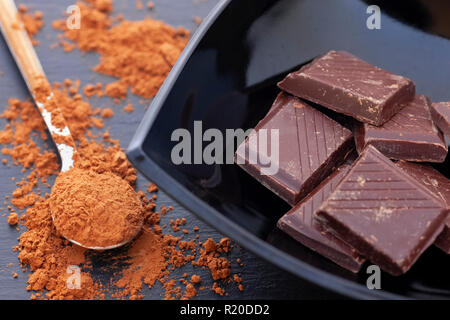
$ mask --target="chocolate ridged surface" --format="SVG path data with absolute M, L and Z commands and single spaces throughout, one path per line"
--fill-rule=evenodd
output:
M 447 137 L 450 137 L 450 102 L 442 102 L 438 103 L 433 103 L 431 107 L 431 112 L 433 120 L 438 127 L 442 130 Z
M 356 146 L 359 153 L 368 145 L 372 145 L 386 156 L 392 159 L 421 162 L 443 162 L 448 152 L 447 145 L 443 136 L 432 121 L 430 109 L 431 104 L 428 98 L 422 95 L 416 95 L 415 99 L 407 105 L 390 120 L 383 125 L 378 127 L 368 124 L 357 123 L 354 131 Z
M 301 201 L 278 221 L 277 227 L 299 242 L 341 266 L 353 272 L 358 272 L 365 259 L 358 254 L 354 249 L 347 244 L 333 236 L 320 231 L 315 226 L 313 218 L 316 211 L 328 197 L 352 166 L 348 164 L 344 164 L 317 187 L 306 198 Z
M 430 166 L 402 161 L 396 163 L 399 167 L 417 180 L 433 194 L 441 200 L 444 208 L 450 208 L 450 180 L 444 176 L 439 172 Z M 435 245 L 445 252 L 450 254 L 450 216 L 446 218 L 446 223 L 442 232 L 436 240 Z
M 370 145 L 362 153 L 351 170 L 344 178 L 316 214 L 316 220 L 323 225 L 336 236 L 349 244 L 364 256 L 384 270 L 394 275 L 404 274 L 414 263 L 427 247 L 431 245 L 442 230 L 448 211 L 442 208 L 442 203 L 417 181 L 400 169 L 391 161 Z
M 278 84 L 280 88 L 294 95 L 316 103 L 340 113 L 348 115 L 362 122 L 379 126 L 387 121 L 402 108 L 403 104 L 413 99 L 415 92 L 415 85 L 408 79 L 371 65 L 351 54 L 343 51 L 331 51 L 298 70 L 290 74 Z
M 236 152 L 236 162 L 245 170 L 260 182 L 293 206 L 310 192 L 336 168 L 340 165 L 354 148 L 352 132 L 319 111 L 298 99 L 282 92 L 277 98 L 270 112 L 256 127 L 252 134 L 239 146 Z M 249 150 L 259 154 L 258 145 L 252 145 L 252 135 L 257 135 L 265 129 L 268 134 L 274 129 L 279 131 L 279 153 L 278 172 L 272 175 L 265 175 L 261 174 L 265 165 L 259 160 L 255 163 L 251 163 L 249 156 Z M 272 149 L 270 137 L 268 138 L 268 150 Z

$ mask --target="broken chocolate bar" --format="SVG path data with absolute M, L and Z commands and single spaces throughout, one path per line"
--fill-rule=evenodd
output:
M 393 275 L 399 275 L 405 273 L 415 262 L 427 247 L 431 245 L 442 231 L 449 210 L 442 208 L 442 203 L 416 180 L 404 172 L 372 146 L 368 146 L 362 153 L 351 170 L 343 179 L 316 214 L 315 219 L 337 237 L 352 246 L 362 255 Z
M 274 106 L 265 118 L 257 125 L 255 129 L 238 148 L 235 155 L 235 162 L 256 179 L 283 199 L 293 206 L 310 192 L 345 160 L 347 156 L 354 148 L 353 135 L 349 130 L 299 99 L 281 92 L 274 103 Z M 268 174 L 266 169 L 268 157 L 263 150 L 278 151 L 278 159 L 275 159 L 278 171 Z M 278 140 L 273 143 L 271 139 L 260 136 L 278 131 Z M 267 140 L 267 148 L 263 148 L 259 143 L 260 140 Z M 257 156 L 252 158 L 252 154 Z
M 300 97 L 318 104 L 340 113 L 345 114 L 365 123 L 369 123 L 378 126 L 386 122 L 403 107 L 405 103 L 410 101 L 414 98 L 415 86 L 413 82 L 406 78 L 394 74 L 366 63 L 353 55 L 343 51 L 331 51 L 298 70 L 290 74 L 278 84 L 281 89 L 295 96 Z
M 417 180 L 433 194 L 441 200 L 444 208 L 450 208 L 450 180 L 444 176 L 439 172 L 430 166 L 402 161 L 396 163 L 401 169 Z M 435 245 L 445 252 L 450 254 L 450 216 L 447 217 L 444 229 L 435 242 Z
M 415 99 L 409 103 L 398 113 L 390 120 L 383 125 L 378 127 L 368 124 L 359 123 L 355 125 L 354 133 L 357 150 L 359 153 L 368 145 L 372 145 L 386 156 L 392 159 L 420 162 L 443 162 L 448 152 L 447 144 L 442 134 L 436 127 L 431 119 L 430 106 L 430 102 L 428 98 L 422 95 L 416 95 Z
M 450 137 L 450 102 L 442 102 L 438 103 L 433 103 L 431 107 L 431 112 L 432 118 L 437 127 L 441 129 L 447 137 Z
M 358 254 L 352 247 L 331 235 L 325 234 L 314 227 L 313 217 L 315 212 L 327 198 L 337 185 L 351 168 L 350 164 L 344 164 L 326 179 L 312 192 L 287 213 L 279 220 L 277 225 L 279 229 L 283 231 L 299 242 L 339 265 L 355 273 L 359 271 L 365 259 Z

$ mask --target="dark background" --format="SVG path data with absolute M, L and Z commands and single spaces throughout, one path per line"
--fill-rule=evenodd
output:
M 245 290 L 239 293 L 235 285 L 225 285 L 229 297 L 221 297 L 209 290 L 200 291 L 196 299 L 219 299 L 223 298 L 240 299 L 297 299 L 338 298 L 338 296 L 326 292 L 279 269 L 236 246 L 228 258 L 232 261 L 232 273 L 242 273 Z M 99 56 L 95 53 L 81 54 L 77 49 L 70 53 L 64 53 L 61 48 L 50 49 L 50 45 L 57 42 L 57 32 L 50 26 L 53 20 L 62 18 L 66 8 L 75 2 L 71 0 L 47 0 L 43 1 L 23 0 L 15 3 L 28 5 L 32 10 L 41 10 L 44 14 L 45 26 L 36 38 L 40 43 L 36 50 L 50 82 L 62 81 L 66 78 L 80 79 L 83 86 L 89 83 L 111 83 L 113 78 L 100 75 L 91 70 L 98 62 Z M 16 177 L 17 182 L 28 173 L 21 173 L 22 167 L 13 166 L 8 156 L 8 166 L 0 165 L 0 197 L 2 210 L 0 215 L 5 214 L 0 220 L 0 299 L 28 299 L 30 295 L 26 290 L 27 275 L 22 272 L 16 253 L 11 248 L 17 244 L 17 238 L 20 233 L 7 224 L 7 209 L 3 202 L 5 196 L 10 195 L 16 186 L 10 177 Z M 155 10 L 149 11 L 145 6 L 147 2 L 143 1 L 145 9 L 137 10 L 135 0 L 115 0 L 115 13 L 122 13 L 127 20 L 139 20 L 147 16 L 164 21 L 174 26 L 182 26 L 195 32 L 194 16 L 204 18 L 217 2 L 217 0 L 155 0 Z M 119 139 L 122 147 L 127 147 L 150 101 L 141 102 L 140 97 L 129 94 L 127 99 L 117 104 L 108 98 L 90 98 L 92 107 L 112 108 L 116 115 L 111 119 L 105 119 L 105 129 L 109 129 L 113 139 Z M 4 41 L 0 36 L 0 113 L 4 110 L 9 98 L 26 99 L 29 94 Z M 219 240 L 222 236 L 211 227 L 204 224 L 162 192 L 159 191 L 157 205 L 173 206 L 174 210 L 164 216 L 161 225 L 178 217 L 185 217 L 188 221 L 187 229 L 192 229 L 196 225 L 200 227 L 200 239 L 205 240 L 209 237 Z M 149 299 L 159 299 L 161 292 L 161 286 L 158 282 L 153 289 L 144 288 L 144 292 Z M 205 285 L 213 283 L 208 271 L 196 268 L 195 273 L 201 275 Z M 194 273 L 190 264 L 176 271 L 174 276 L 179 278 L 184 272 Z M 140 174 L 136 189 L 146 190 L 148 183 Z M 128 114 L 121 110 L 128 102 L 134 106 L 135 112 Z M 6 123 L 5 119 L 0 119 L 0 127 L 3 128 Z M 108 275 L 99 272 L 98 277 L 107 279 Z M 236 258 L 242 259 L 243 267 L 238 266 Z M 20 275 L 16 280 L 12 276 L 14 271 Z

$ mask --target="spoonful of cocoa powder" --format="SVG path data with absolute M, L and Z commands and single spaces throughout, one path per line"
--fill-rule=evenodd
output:
M 13 0 L 0 0 L 0 27 L 17 64 L 56 145 L 61 158 L 61 172 L 53 186 L 50 198 L 50 207 L 54 224 L 58 232 L 69 241 L 85 248 L 96 250 L 105 250 L 119 247 L 129 242 L 139 233 L 144 221 L 143 211 L 137 195 L 133 188 L 122 178 L 110 172 L 99 173 L 85 169 L 76 168 L 76 146 L 62 113 L 57 105 L 50 86 L 28 35 L 22 23 L 18 17 L 18 12 Z
M 57 178 L 52 190 L 49 200 L 49 204 L 55 226 L 58 232 L 75 244 L 94 250 L 103 250 L 116 248 L 127 243 L 137 235 L 143 224 L 143 215 L 141 204 L 134 189 L 122 178 L 112 173 L 107 172 L 100 174 L 89 170 L 74 168 L 66 172 L 62 172 Z

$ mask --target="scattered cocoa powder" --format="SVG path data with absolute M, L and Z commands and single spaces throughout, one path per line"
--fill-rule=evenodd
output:
M 187 284 L 186 287 L 185 295 L 183 296 L 182 300 L 186 300 L 191 298 L 197 295 L 197 291 L 193 285 L 191 284 Z
M 197 275 L 192 275 L 191 279 L 191 283 L 197 284 L 201 282 L 201 277 Z
M 104 93 L 103 93 L 102 89 L 102 85 L 103 84 L 99 83 L 95 85 L 91 84 L 89 84 L 85 86 L 83 92 L 86 97 L 90 97 L 96 95 L 98 96 L 96 97 L 102 97 Z M 68 86 L 70 86 L 69 84 Z
M 158 187 L 155 184 L 151 183 L 150 183 L 148 188 L 147 191 L 147 192 L 152 193 L 156 192 L 158 191 Z
M 166 251 L 164 239 L 149 228 L 145 227 L 142 232 L 141 236 L 137 239 L 133 245 L 127 253 L 130 257 L 129 261 L 130 265 L 123 271 L 120 279 L 114 282 L 114 285 L 124 290 L 120 294 L 116 294 L 116 298 L 127 294 L 132 299 L 142 298 L 141 291 L 144 283 L 150 287 L 154 285 L 156 281 L 161 279 L 167 273 L 166 269 L 168 265 L 168 261 L 165 257 Z
M 18 214 L 14 212 L 12 212 L 8 217 L 8 221 L 9 225 L 14 226 L 18 224 Z
M 82 51 L 96 51 L 101 55 L 100 63 L 93 69 L 97 72 L 119 78 L 120 80 L 106 86 L 105 94 L 114 98 L 123 99 L 127 94 L 127 90 L 130 86 L 133 93 L 145 98 L 150 98 L 154 96 L 162 84 L 184 48 L 190 36 L 189 31 L 183 28 L 174 28 L 162 22 L 147 18 L 143 20 L 132 22 L 127 20 L 117 19 L 121 23 L 114 25 L 114 18 L 110 16 L 112 10 L 112 1 L 102 0 L 103 1 L 85 0 L 77 3 L 81 11 L 81 29 L 68 29 L 64 20 L 53 21 L 53 27 L 62 31 L 67 41 L 60 40 L 66 52 L 71 50 L 76 46 L 70 46 L 69 40 Z M 138 5 L 142 6 L 142 2 L 138 1 Z
M 92 118 L 92 122 L 95 127 L 100 129 L 104 128 L 104 124 L 102 120 L 97 118 Z
M 212 287 L 211 290 L 212 290 L 217 294 L 222 296 L 226 293 L 224 289 L 219 287 L 219 285 L 215 282 L 214 282 Z
M 122 109 L 126 112 L 131 113 L 135 110 L 134 109 L 133 106 L 131 104 L 129 104 L 127 105 Z
M 28 279 L 28 285 L 27 290 L 31 290 L 41 292 L 47 291 L 46 296 L 49 299 L 91 299 L 100 298 L 99 285 L 95 283 L 90 274 L 86 272 L 80 273 L 81 289 L 71 290 L 67 285 L 67 280 L 70 275 L 67 271 L 68 266 L 80 266 L 86 262 L 85 257 L 86 249 L 70 244 L 67 240 L 63 239 L 56 231 L 52 222 L 51 215 L 48 206 L 48 202 L 43 198 L 27 211 L 27 213 L 22 217 L 28 230 L 20 236 L 18 249 L 19 251 L 19 258 L 22 264 L 29 267 L 31 272 Z
M 37 11 L 34 13 L 28 13 L 28 9 L 24 4 L 18 6 L 18 18 L 23 24 L 30 38 L 33 45 L 38 45 L 40 41 L 35 40 L 34 37 L 41 29 L 44 25 L 43 17 L 43 13 L 41 11 Z
M 113 2 L 110 0 L 94 0 L 96 1 L 91 1 L 99 11 L 104 12 L 111 12 L 113 9 Z
M 194 22 L 197 26 L 201 26 L 200 25 L 202 22 L 202 18 L 196 16 L 196 17 L 193 18 Z
M 104 299 L 109 295 L 118 298 L 143 299 L 142 289 L 144 285 L 151 287 L 158 281 L 164 286 L 164 299 L 187 299 L 197 295 L 197 289 L 193 286 L 202 280 L 198 275 L 191 276 L 191 283 L 185 280 L 179 285 L 171 276 L 172 272 L 189 263 L 209 270 L 214 281 L 212 289 L 219 294 L 226 294 L 217 281 L 230 281 L 231 267 L 226 257 L 229 245 L 228 241 L 215 242 L 210 238 L 200 247 L 198 240 L 187 240 L 164 233 L 160 223 L 161 216 L 174 208 L 162 205 L 160 211 L 156 211 L 156 193 L 147 197 L 144 192 L 138 190 L 137 195 L 144 219 L 144 227 L 134 241 L 118 251 L 105 253 L 93 252 L 72 244 L 61 236 L 52 220 L 51 210 L 52 196 L 40 196 L 39 184 L 48 185 L 47 178 L 59 172 L 58 158 L 53 149 L 39 147 L 35 139 L 48 140 L 45 124 L 31 101 L 11 100 L 1 116 L 9 121 L 0 134 L 0 144 L 4 145 L 2 154 L 11 158 L 13 164 L 22 166 L 26 176 L 20 181 L 11 199 L 13 205 L 19 208 L 29 207 L 20 218 L 26 229 L 19 237 L 19 244 L 14 248 L 18 253 L 23 270 L 29 270 L 27 290 L 33 291 L 30 299 Z M 133 92 L 145 96 L 153 96 L 187 41 L 188 33 L 184 28 L 176 30 L 160 22 L 151 20 L 132 22 L 123 21 L 124 25 L 112 26 L 113 19 L 108 15 L 112 10 L 112 0 L 87 0 L 81 3 L 85 28 L 82 32 L 64 30 L 66 37 L 74 41 L 82 51 L 97 51 L 102 55 L 97 71 L 120 77 L 118 82 L 126 88 L 131 87 Z M 97 141 L 92 129 L 104 127 L 102 120 L 94 117 L 101 113 L 79 94 L 80 81 L 65 79 L 63 85 L 57 83 L 52 87 L 53 97 L 49 103 L 60 108 L 67 122 L 77 146 L 74 170 L 82 170 L 97 174 L 115 175 L 133 187 L 136 181 L 136 171 L 128 161 L 117 140 L 112 139 L 109 131 L 100 134 L 101 141 Z M 91 272 L 96 269 L 95 262 L 101 258 L 106 268 L 117 270 L 107 284 L 96 280 Z M 80 267 L 81 284 L 80 289 L 73 290 L 67 285 L 70 275 L 68 267 Z M 127 42 L 136 54 L 131 53 L 115 56 L 114 50 L 122 50 Z M 123 61 L 134 61 L 115 74 L 107 68 L 119 69 Z M 178 219 L 173 226 L 186 224 L 186 219 Z M 142 39 L 140 28 L 152 35 Z M 59 206 L 65 199 L 57 200 L 53 197 L 54 205 Z M 86 97 L 90 96 L 94 89 L 83 90 Z M 139 80 L 141 67 L 147 77 Z M 150 192 L 156 192 L 157 188 L 153 185 Z M 85 197 L 79 197 L 84 204 Z M 57 22 L 55 27 L 62 28 Z M 15 210 L 8 206 L 10 212 Z
M 209 269 L 214 280 L 225 280 L 230 277 L 230 265 L 226 257 L 219 256 L 229 244 L 223 240 L 216 244 L 213 239 L 208 239 L 199 251 L 196 240 L 186 241 L 174 236 L 163 233 L 159 224 L 161 215 L 171 210 L 172 206 L 166 208 L 163 204 L 159 212 L 155 211 L 154 194 L 148 198 L 139 190 L 138 195 L 145 220 L 145 226 L 135 241 L 111 258 L 112 269 L 115 261 L 125 261 L 129 266 L 120 269 L 111 284 L 115 289 L 106 289 L 104 284 L 95 281 L 90 272 L 92 261 L 97 254 L 72 244 L 63 238 L 53 224 L 50 209 L 51 197 L 43 198 L 33 191 L 40 181 L 45 181 L 49 176 L 57 173 L 59 167 L 57 158 L 53 151 L 41 150 L 34 141 L 36 131 L 42 139 L 48 140 L 43 121 L 31 102 L 10 99 L 8 107 L 1 116 L 10 121 L 0 133 L 2 144 L 11 146 L 4 147 L 2 153 L 11 157 L 16 165 L 26 166 L 29 170 L 28 175 L 13 193 L 12 201 L 18 200 L 26 202 L 29 195 L 34 195 L 29 203 L 30 207 L 21 217 L 27 230 L 19 237 L 19 244 L 16 248 L 19 252 L 19 259 L 24 267 L 28 267 L 31 272 L 28 279 L 28 288 L 43 295 L 32 294 L 33 299 L 103 299 L 109 290 L 114 290 L 113 297 L 122 298 L 139 299 L 143 297 L 141 291 L 144 285 L 151 287 L 158 281 L 162 282 L 165 292 L 163 299 L 190 299 L 198 290 L 183 282 L 184 289 L 170 280 L 171 272 L 189 263 Z M 61 109 L 77 144 L 76 169 L 90 170 L 99 174 L 109 172 L 119 177 L 133 186 L 136 180 L 136 172 L 128 161 L 119 144 L 105 133 L 108 141 L 106 145 L 91 139 L 93 135 L 90 130 L 95 126 L 94 108 L 78 94 L 70 95 L 73 82 L 65 81 L 65 87 L 53 88 L 54 102 Z M 66 282 L 70 275 L 66 271 L 69 265 L 81 266 L 81 290 L 69 290 Z M 173 226 L 186 224 L 186 218 L 178 218 L 173 221 Z M 219 294 L 225 294 L 216 282 L 213 288 Z M 157 186 L 149 184 L 149 192 L 157 192 Z
M 112 109 L 108 108 L 104 109 L 103 109 L 101 113 L 101 117 L 104 118 L 112 118 L 114 115 L 114 111 Z
M 233 276 L 233 280 L 238 284 L 238 288 L 241 292 L 242 290 L 243 292 L 244 288 L 242 284 L 242 277 L 241 277 L 236 274 Z
M 123 83 L 124 82 L 118 81 L 108 84 L 105 89 L 105 95 L 106 95 L 113 98 L 122 99 L 126 97 L 127 95 L 128 86 Z
M 208 238 L 208 239 L 203 245 L 203 249 L 201 249 L 201 254 L 198 260 L 193 263 L 194 265 L 199 266 L 207 267 L 211 272 L 212 277 L 214 280 L 225 279 L 229 277 L 231 272 L 230 263 L 226 258 L 220 257 L 220 253 L 222 246 L 221 244 L 217 244 L 212 238 Z
M 231 242 L 229 238 L 222 238 L 219 242 L 220 245 L 224 252 L 229 252 L 230 248 L 230 244 Z

